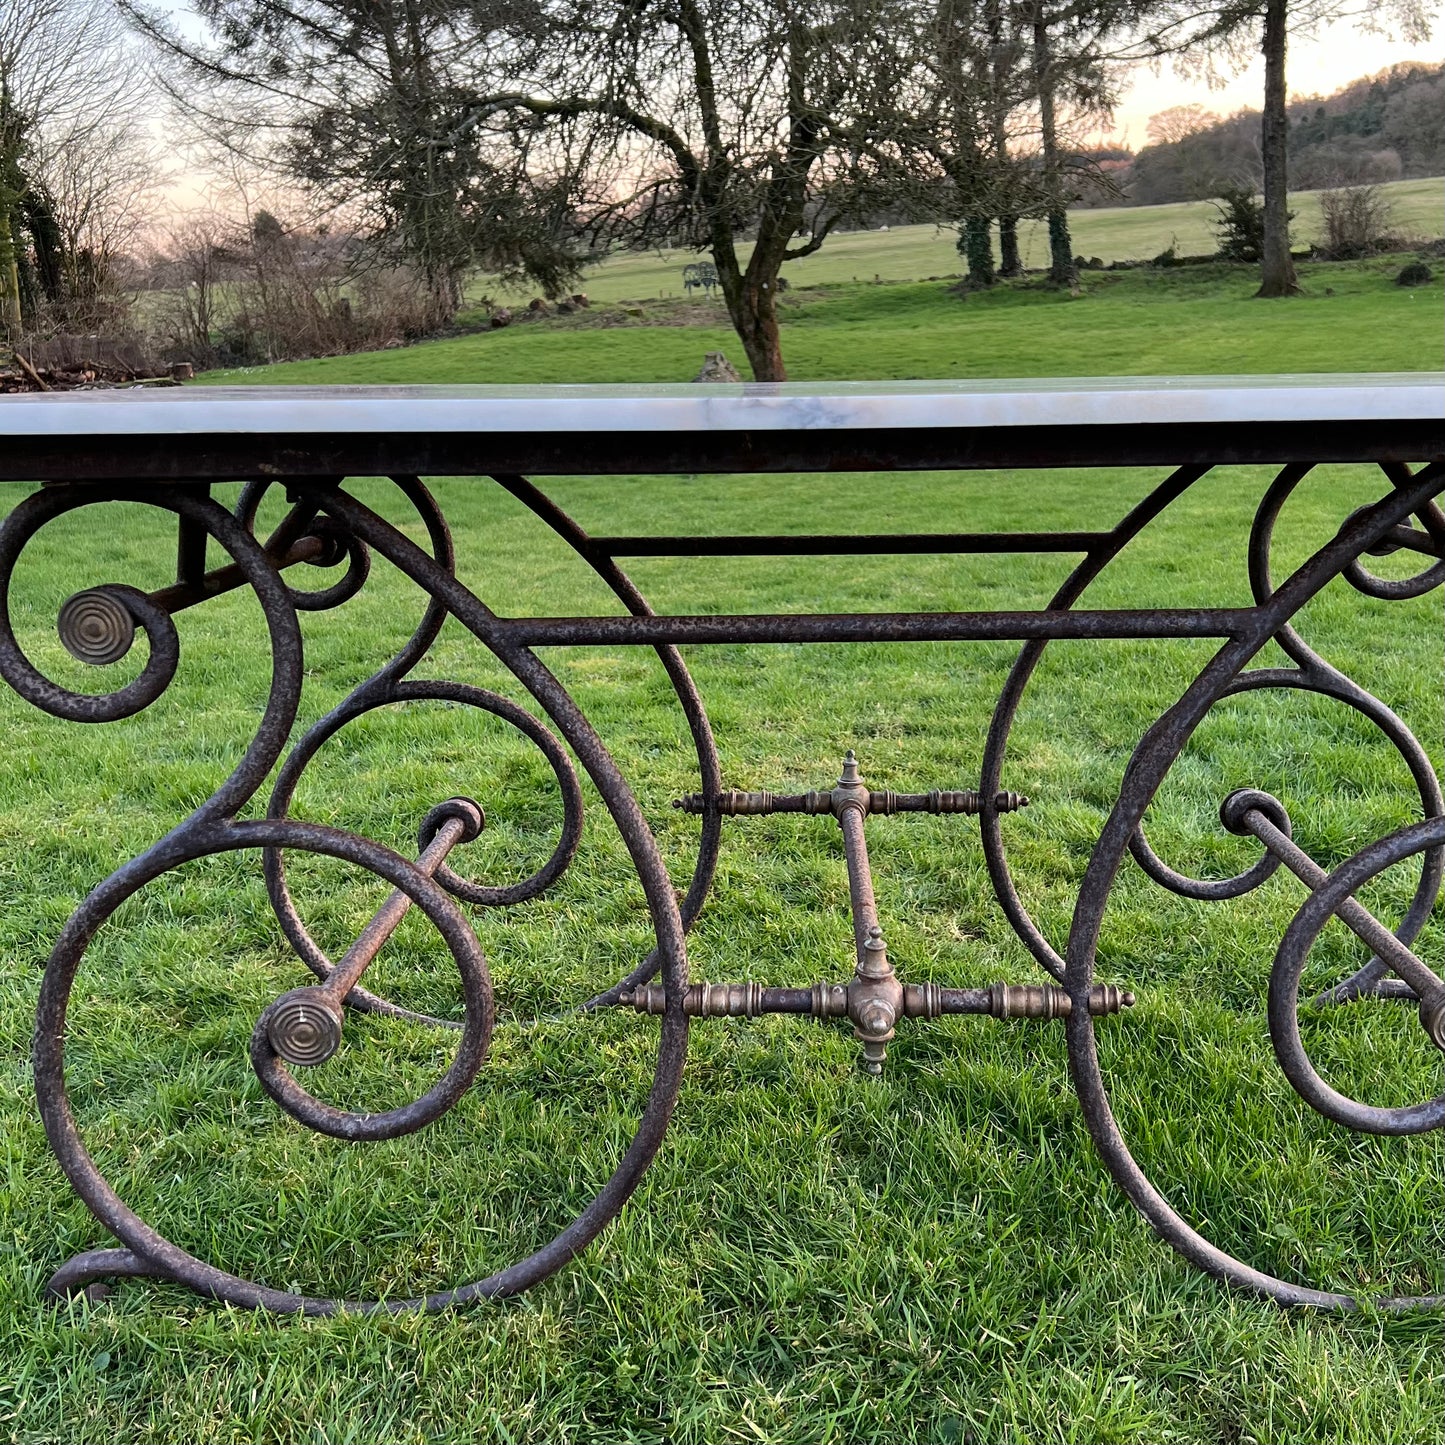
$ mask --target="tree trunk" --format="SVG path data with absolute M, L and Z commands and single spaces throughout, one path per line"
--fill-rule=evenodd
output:
M 426 267 L 425 277 L 426 305 L 428 330 L 441 330 L 451 325 L 461 305 L 461 286 L 456 273 L 444 265 L 434 261 Z
M 782 353 L 776 309 L 777 276 L 756 276 L 750 273 L 742 276 L 738 286 L 724 289 L 729 314 L 742 345 L 755 381 L 779 382 L 787 379 Z
M 987 218 L 971 217 L 965 220 L 960 247 L 966 260 L 968 281 L 972 286 L 982 289 L 993 286 L 997 278 L 992 251 L 990 222 Z
M 98 279 L 98 267 L 93 265 L 85 271 L 82 257 L 91 254 L 79 245 L 67 256 L 64 238 L 44 192 L 30 190 L 23 196 L 19 209 L 32 242 L 34 279 L 45 300 L 55 304 L 64 300 L 67 287 L 67 260 L 71 263 L 69 268 L 77 284 Z M 77 293 L 82 292 L 82 285 L 78 284 L 72 288 Z
M 999 194 L 996 199 L 1004 200 L 998 219 L 1000 261 L 997 276 L 1009 278 L 1018 277 L 1023 271 L 1018 240 L 1018 218 L 1013 201 L 1016 184 L 1016 168 L 1008 150 L 1009 100 L 1015 84 L 1014 68 L 1021 59 L 1011 45 L 1005 46 L 1001 0 L 989 0 L 986 10 L 986 24 L 992 61 L 990 76 L 993 94 L 991 122 L 995 188 Z
M 1056 208 L 1047 212 L 1047 226 L 1050 248 L 1049 280 L 1055 284 L 1073 286 L 1077 284 L 1078 276 L 1073 259 L 1071 235 L 1065 208 Z
M 11 342 L 19 340 L 22 330 L 21 298 L 17 248 L 14 237 L 11 209 L 8 196 L 0 192 L 0 328 L 5 329 Z
M 1054 284 L 1073 286 L 1077 281 L 1065 201 L 1062 192 L 1053 77 L 1043 0 L 1036 0 L 1033 12 L 1034 66 L 1040 109 L 1041 147 L 1047 205 L 1047 217 L 1050 246 L 1049 280 Z
M 1267 0 L 1264 22 L 1263 47 L 1265 66 L 1265 86 L 1262 124 L 1263 200 L 1263 240 L 1261 248 L 1261 286 L 1256 294 L 1260 297 L 1281 297 L 1300 294 L 1290 250 L 1287 185 L 1288 131 L 1286 76 L 1286 52 L 1288 0 Z
M 1018 237 L 1018 217 L 1014 215 L 1001 215 L 999 221 L 1000 265 L 997 274 L 1002 277 L 1017 277 L 1023 273 Z

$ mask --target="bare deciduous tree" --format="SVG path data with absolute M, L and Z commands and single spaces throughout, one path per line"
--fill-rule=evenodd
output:
M 1131 192 L 1137 204 L 1152 204 L 1165 201 L 1214 199 L 1228 189 L 1246 188 L 1252 193 L 1259 188 L 1259 117 L 1232 117 L 1227 121 L 1197 103 L 1174 107 L 1149 118 L 1147 133 L 1149 142 L 1132 160 Z
M 32 170 L 47 199 L 59 238 L 66 315 L 71 325 L 99 329 L 117 305 L 118 263 L 137 246 L 153 220 L 163 172 L 157 145 L 142 125 L 120 118 L 114 126 L 73 125 L 41 127 L 32 144 Z
M 1146 129 L 1147 140 L 1152 144 L 1178 144 L 1217 124 L 1220 118 L 1218 114 L 1197 103 L 1189 103 L 1168 108 L 1149 117 Z
M 133 120 L 145 91 L 145 75 L 126 55 L 124 26 L 110 0 L 6 0 L 0 7 L 0 322 L 15 335 L 21 327 L 21 231 L 27 208 L 33 217 L 38 199 L 50 211 L 43 163 L 64 142 L 68 147 L 105 149 L 104 135 L 126 126 Z
M 213 339 L 219 318 L 220 292 L 231 268 L 228 242 L 234 232 L 234 225 L 213 212 L 198 212 L 177 220 L 168 229 L 164 252 L 156 258 L 151 271 L 164 305 L 156 321 L 169 334 L 168 340 L 193 359 L 205 363 L 211 360 Z
M 460 303 L 462 280 L 475 267 L 534 279 L 553 295 L 575 275 L 579 258 L 568 243 L 570 169 L 558 156 L 559 144 L 540 145 L 522 128 L 480 123 L 473 100 L 495 88 L 533 32 L 526 8 L 505 0 L 197 0 L 195 10 L 208 35 L 198 41 L 181 32 L 168 15 L 131 0 L 119 3 L 166 58 L 167 86 L 211 143 L 305 189 L 317 206 L 360 216 L 382 255 L 416 266 L 430 291 L 435 324 L 449 322 Z

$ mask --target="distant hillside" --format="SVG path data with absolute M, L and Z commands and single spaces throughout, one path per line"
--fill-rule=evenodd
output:
M 1355 81 L 1329 96 L 1297 98 L 1290 105 L 1290 187 L 1306 189 L 1445 174 L 1445 67 L 1410 62 Z M 1131 204 L 1146 205 L 1202 199 L 1217 194 L 1223 186 L 1259 185 L 1259 112 L 1246 110 L 1222 119 L 1194 105 L 1163 113 L 1150 122 L 1153 142 L 1138 152 L 1126 169 L 1112 171 Z

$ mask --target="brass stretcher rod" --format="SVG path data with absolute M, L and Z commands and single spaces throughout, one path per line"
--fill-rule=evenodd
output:
M 1404 981 L 1409 984 L 1421 1002 L 1423 1011 L 1445 1008 L 1445 983 L 1406 945 L 1353 897 L 1340 902 L 1333 910 L 1336 916 Z M 1329 875 L 1259 808 L 1248 808 L 1239 816 L 1243 829 L 1255 837 L 1313 892 L 1326 885 Z
M 343 1003 L 412 907 L 413 899 L 401 889 L 394 889 L 361 931 L 352 945 L 320 983 L 293 990 L 277 999 L 263 1015 L 272 1049 L 290 1065 L 313 1066 L 333 1056 L 342 1042 Z M 416 870 L 427 878 L 433 877 L 456 845 L 476 838 L 486 823 L 480 806 L 468 798 L 452 798 L 432 811 L 422 829 L 424 837 L 435 819 L 436 828 L 416 860 Z

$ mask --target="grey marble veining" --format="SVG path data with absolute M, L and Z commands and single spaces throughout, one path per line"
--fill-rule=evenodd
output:
M 1212 376 L 804 384 L 678 385 L 197 387 L 0 396 L 0 437 L 134 437 L 167 435 L 558 434 L 633 434 L 1011 428 L 1327 421 L 1428 421 L 1445 419 L 1445 373 Z

